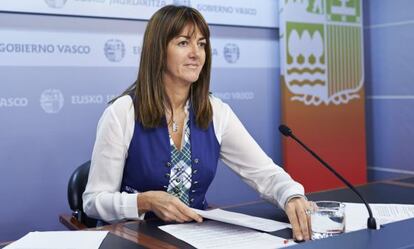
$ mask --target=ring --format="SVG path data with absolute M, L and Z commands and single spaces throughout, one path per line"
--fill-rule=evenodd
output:
M 310 209 L 306 209 L 305 212 L 305 214 L 309 216 L 310 214 L 311 216 L 312 210 Z

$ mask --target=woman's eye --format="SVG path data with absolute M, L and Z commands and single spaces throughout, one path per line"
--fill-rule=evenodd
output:
M 180 46 L 187 46 L 188 45 L 188 41 L 182 41 L 177 44 Z
M 200 42 L 199 45 L 201 47 L 205 47 L 206 46 L 206 42 Z

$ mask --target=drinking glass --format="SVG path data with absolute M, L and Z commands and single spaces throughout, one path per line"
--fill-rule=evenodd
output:
M 345 229 L 345 204 L 340 202 L 332 201 L 315 201 L 310 214 L 311 216 L 311 221 L 312 239 L 320 239 L 344 233 Z

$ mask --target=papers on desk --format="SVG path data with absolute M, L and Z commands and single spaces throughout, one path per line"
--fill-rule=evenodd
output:
M 290 224 L 233 212 L 227 211 L 220 209 L 216 209 L 205 211 L 204 210 L 192 209 L 203 217 L 212 220 L 199 223 L 176 224 L 161 226 L 159 228 L 184 241 L 197 248 L 251 248 L 255 247 L 260 248 L 281 248 L 295 243 L 276 236 L 252 230 L 247 228 L 252 228 L 260 231 L 271 232 L 290 227 Z
M 210 220 L 199 223 L 176 224 L 160 226 L 160 229 L 188 243 L 197 248 L 204 249 L 212 249 L 210 248 L 218 249 L 237 248 L 242 249 L 259 248 L 263 249 L 270 248 L 279 248 L 295 244 L 292 240 L 288 241 L 282 238 L 268 234 L 259 232 L 246 228 L 238 226 Z
M 370 205 L 378 226 L 381 225 L 406 219 L 413 218 L 414 216 L 414 205 L 402 204 L 371 204 Z M 368 212 L 364 204 L 356 203 L 345 203 L 345 218 L 346 230 L 347 232 L 352 231 L 363 229 L 367 227 Z
M 261 231 L 268 232 L 272 232 L 286 228 L 291 227 L 289 223 L 278 222 L 278 221 L 262 218 L 248 215 L 234 212 L 227 211 L 220 209 L 204 210 L 192 209 L 201 216 L 208 219 L 219 221 L 227 223 L 241 226 L 250 228 Z
M 51 232 L 31 232 L 26 235 L 20 239 L 3 248 L 6 249 L 75 249 L 94 249 L 94 248 L 98 249 L 106 236 L 108 232 L 106 231 L 55 231 Z

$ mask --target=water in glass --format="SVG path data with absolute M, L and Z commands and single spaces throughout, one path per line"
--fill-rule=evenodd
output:
M 344 209 L 345 205 L 341 203 L 337 202 L 327 201 L 321 202 L 315 202 L 315 206 L 313 211 L 311 214 L 312 239 L 320 239 L 343 233 L 345 230 L 345 213 Z

